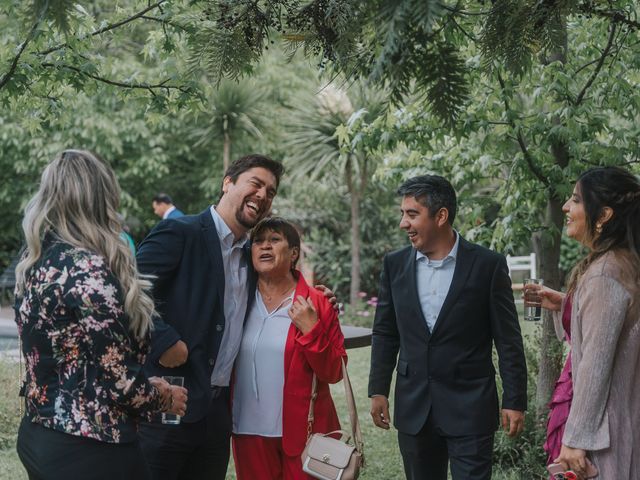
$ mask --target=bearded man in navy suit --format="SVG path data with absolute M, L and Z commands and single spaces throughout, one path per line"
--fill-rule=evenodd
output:
M 527 376 L 523 345 L 505 256 L 464 240 L 453 228 L 457 205 L 455 191 L 447 179 L 434 175 L 424 175 L 407 180 L 397 191 L 402 198 L 400 228 L 407 232 L 412 246 L 385 255 L 373 329 L 369 389 L 373 422 L 380 428 L 389 429 L 391 420 L 388 400 L 393 370 L 397 371 L 395 394 L 394 422 L 407 478 L 411 480 L 446 480 L 449 463 L 453 480 L 490 480 L 494 434 L 500 417 L 508 435 L 515 436 L 522 431 L 527 400 L 526 385 Z M 502 407 L 500 412 L 492 356 L 493 344 L 497 351 L 503 388 Z

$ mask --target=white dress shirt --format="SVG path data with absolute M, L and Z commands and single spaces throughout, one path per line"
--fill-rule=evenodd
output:
M 215 224 L 220 243 L 224 268 L 225 287 L 223 300 L 225 321 L 224 332 L 211 378 L 211 386 L 228 386 L 234 362 L 241 342 L 243 326 L 248 301 L 247 265 L 244 256 L 243 247 L 248 240 L 247 234 L 235 242 L 233 234 L 213 205 L 210 210 Z
M 293 299 L 293 293 L 271 312 L 267 311 L 260 292 L 256 289 L 256 298 L 247 319 L 238 357 L 236 363 L 236 373 L 233 400 L 233 432 L 237 434 L 259 435 L 269 437 L 282 437 L 282 417 L 284 374 L 284 353 L 291 322 L 288 311 Z
M 431 260 L 426 256 L 418 251 L 416 253 L 416 278 L 418 294 L 422 312 L 430 332 L 432 332 L 434 328 L 441 309 L 450 288 L 454 273 L 459 242 L 459 236 L 456 231 L 456 240 L 454 246 L 445 258 L 441 260 Z

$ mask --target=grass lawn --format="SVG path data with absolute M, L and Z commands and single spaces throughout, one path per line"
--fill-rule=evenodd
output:
M 374 427 L 370 419 L 367 392 L 370 348 L 362 348 L 349 351 L 349 370 L 354 390 L 365 446 L 366 467 L 359 478 L 366 480 L 384 480 L 404 478 L 397 442 L 397 434 L 395 430 L 385 431 Z M 21 480 L 27 478 L 15 451 L 15 441 L 18 424 L 17 380 L 18 376 L 17 365 L 0 360 L 0 424 L 0 480 Z M 332 387 L 333 397 L 339 412 L 341 424 L 348 430 L 348 417 L 342 383 Z M 521 480 L 515 473 L 502 472 L 494 470 L 493 480 Z M 538 326 L 527 321 L 523 328 L 523 334 L 533 334 Z M 227 479 L 235 479 L 233 472 L 233 464 L 230 464 Z

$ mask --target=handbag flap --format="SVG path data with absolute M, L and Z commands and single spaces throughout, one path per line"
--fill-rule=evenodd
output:
M 346 468 L 355 449 L 355 447 L 330 437 L 326 437 L 320 434 L 315 434 L 310 438 L 307 450 L 308 456 L 320 462 L 329 464 L 341 469 Z

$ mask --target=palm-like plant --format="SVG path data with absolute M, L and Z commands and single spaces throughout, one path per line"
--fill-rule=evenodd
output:
M 351 264 L 350 301 L 353 305 L 357 301 L 360 288 L 360 207 L 363 194 L 378 158 L 369 148 L 365 148 L 362 143 L 346 141 L 339 132 L 347 130 L 358 122 L 366 124 L 379 117 L 386 107 L 386 97 L 383 92 L 369 88 L 360 82 L 356 82 L 344 91 L 331 86 L 325 88 L 313 97 L 302 97 L 295 102 L 296 109 L 292 112 L 288 127 L 287 156 L 286 161 L 291 172 L 294 177 L 316 180 L 321 176 L 331 176 L 347 189 L 350 198 L 351 240 Z
M 221 139 L 223 146 L 223 168 L 226 172 L 230 162 L 232 146 L 232 142 L 246 136 L 261 138 L 265 122 L 263 110 L 263 102 L 264 96 L 261 90 L 249 82 L 237 83 L 233 81 L 222 81 L 217 90 L 212 91 L 209 96 L 207 116 L 201 128 L 194 131 L 194 137 L 196 141 L 196 146 L 202 146 Z

